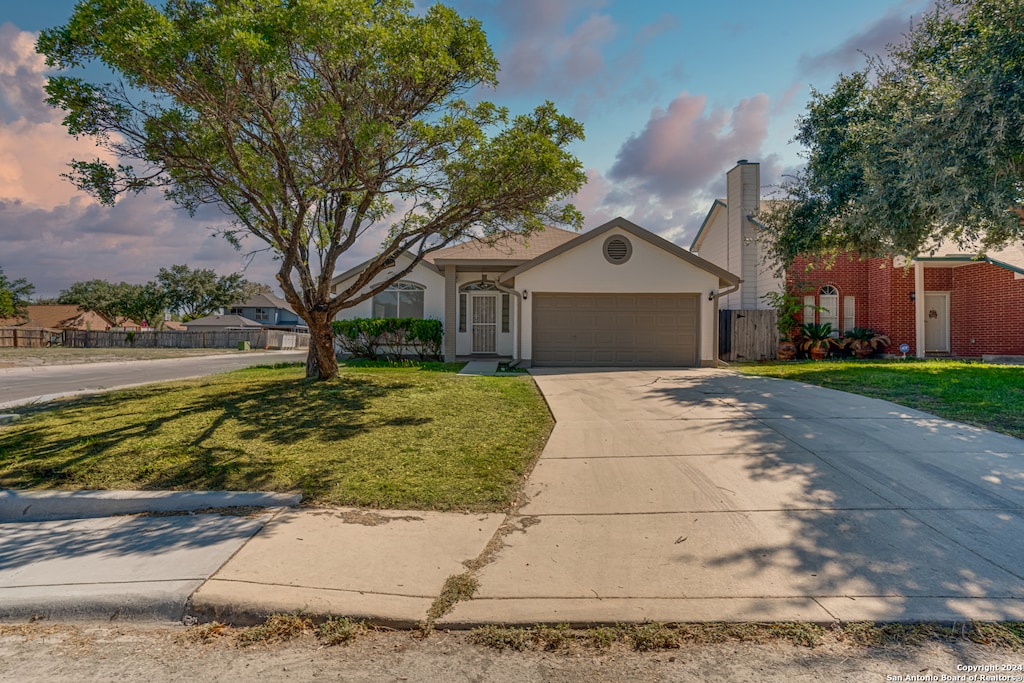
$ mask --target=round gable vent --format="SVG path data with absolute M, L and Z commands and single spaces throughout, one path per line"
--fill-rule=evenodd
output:
M 606 260 L 613 264 L 622 264 L 629 260 L 632 252 L 632 247 L 627 238 L 621 235 L 613 235 L 605 240 L 603 247 L 603 252 Z

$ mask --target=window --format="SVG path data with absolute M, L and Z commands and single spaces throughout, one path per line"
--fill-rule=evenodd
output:
M 501 333 L 510 333 L 510 297 L 508 293 L 503 293 L 501 299 Z
M 855 297 L 851 296 L 843 296 L 843 332 L 851 330 L 856 327 L 855 308 Z
M 815 322 L 815 317 L 816 303 L 814 295 L 805 295 L 804 298 L 803 321 L 804 324 L 810 324 Z
M 819 291 L 819 305 L 821 308 L 820 313 L 819 322 L 823 324 L 827 323 L 831 324 L 835 336 L 839 335 L 839 293 L 837 288 L 832 285 L 823 285 Z
M 240 307 L 233 307 L 229 309 L 229 314 L 234 315 L 244 315 L 244 309 Z
M 372 314 L 374 318 L 424 318 L 424 286 L 413 283 L 398 282 L 373 297 Z
M 263 308 L 254 308 L 254 315 L 253 319 L 257 321 L 270 321 L 270 310 Z

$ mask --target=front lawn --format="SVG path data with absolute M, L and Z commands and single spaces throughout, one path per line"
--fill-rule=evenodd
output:
M 329 382 L 306 381 L 302 367 L 253 368 L 207 378 L 122 391 L 35 410 L 13 425 L 0 427 L 0 488 L 131 489 L 192 489 L 301 491 L 307 503 L 391 508 L 497 510 L 509 507 L 545 442 L 554 422 L 531 377 L 459 377 L 440 364 L 434 367 L 342 368 L 340 377 Z
M 887 400 L 949 419 L 990 429 L 1024 439 L 1024 367 L 992 365 L 958 361 L 928 360 L 888 361 L 837 361 L 754 364 L 737 366 L 740 372 L 798 381 Z

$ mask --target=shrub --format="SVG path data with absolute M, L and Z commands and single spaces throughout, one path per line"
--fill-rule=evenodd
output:
M 405 351 L 412 351 L 422 360 L 440 360 L 443 341 L 443 327 L 440 321 L 431 319 L 397 318 L 356 318 L 356 319 L 333 321 L 333 327 L 336 340 L 341 350 L 357 358 L 365 358 L 375 360 L 380 357 L 382 348 L 389 350 L 385 355 L 394 360 L 398 360 Z

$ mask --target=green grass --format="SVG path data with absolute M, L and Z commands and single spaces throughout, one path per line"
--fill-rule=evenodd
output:
M 25 412 L 22 421 L 0 428 L 0 488 L 127 489 L 191 489 L 301 491 L 308 503 L 388 508 L 502 510 L 510 504 L 543 445 L 554 422 L 530 377 L 463 377 L 447 372 L 432 372 L 420 367 L 343 368 L 338 378 L 325 382 L 305 380 L 301 366 L 248 369 L 212 377 L 112 393 Z
M 761 364 L 736 366 L 740 372 L 798 381 L 887 400 L 949 419 L 990 429 L 1024 439 L 1024 367 L 937 360 L 917 361 L 837 361 Z

